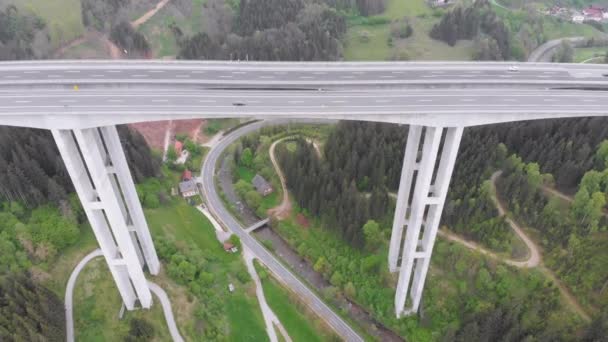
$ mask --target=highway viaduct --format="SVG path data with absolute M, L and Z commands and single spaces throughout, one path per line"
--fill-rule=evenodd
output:
M 300 118 L 375 121 L 410 125 L 403 165 L 388 258 L 390 271 L 399 273 L 394 312 L 398 317 L 417 312 L 447 191 L 463 130 L 467 126 L 535 119 L 608 115 L 608 68 L 600 65 L 442 62 L 377 62 L 371 63 L 243 62 L 109 61 L 42 61 L 38 62 L 0 62 L 0 124 L 50 129 L 126 307 L 133 310 L 137 301 L 145 308 L 151 307 L 152 299 L 143 270 L 144 264 L 153 275 L 158 273 L 160 265 L 115 126 L 119 124 L 170 119 L 239 117 L 244 118 Z

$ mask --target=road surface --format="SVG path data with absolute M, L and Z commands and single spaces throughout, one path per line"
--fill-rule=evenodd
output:
M 205 160 L 201 173 L 203 180 L 203 188 L 209 209 L 221 223 L 241 239 L 242 244 L 246 246 L 276 277 L 300 298 L 339 335 L 347 341 L 364 341 L 346 322 L 335 313 L 313 292 L 286 267 L 281 263 L 256 240 L 247 233 L 239 223 L 224 206 L 215 188 L 214 176 L 217 163 L 222 152 L 233 142 L 242 136 L 255 131 L 265 125 L 287 123 L 287 120 L 277 120 L 270 122 L 262 121 L 246 125 L 224 136 L 209 152 Z
M 528 58 L 528 62 L 551 62 L 552 58 L 556 51 L 560 46 L 563 41 L 567 41 L 574 46 L 585 41 L 586 37 L 569 37 L 565 38 L 550 40 L 539 46 L 530 54 Z
M 74 332 L 73 309 L 73 292 L 75 284 L 79 274 L 89 261 L 95 258 L 104 255 L 100 249 L 97 249 L 85 256 L 77 265 L 71 274 L 68 281 L 65 293 L 65 302 L 64 300 L 66 319 L 66 338 L 67 342 L 74 342 Z
M 283 194 L 281 203 L 277 207 L 271 208 L 268 212 L 269 216 L 275 216 L 278 220 L 282 220 L 288 217 L 291 211 L 291 202 L 289 198 L 289 193 L 287 187 L 285 178 L 281 168 L 280 168 L 276 159 L 275 152 L 276 145 L 281 142 L 287 139 L 293 139 L 293 136 L 289 136 L 274 141 L 269 149 L 269 155 L 272 163 L 279 178 L 282 189 L 282 194 Z
M 225 117 L 352 119 L 430 125 L 438 124 L 466 126 L 539 118 L 601 115 L 608 115 L 608 92 L 590 90 L 599 88 L 608 89 L 608 67 L 594 64 L 567 64 L 463 62 L 280 62 L 148 61 L 115 60 L 111 61 L 45 61 L 0 63 L 0 124 L 45 128 L 67 129 L 156 120 Z M 508 71 L 513 64 L 520 66 L 518 71 Z
M 160 286 L 148 280 L 148 285 L 151 291 L 156 295 L 159 300 L 162 307 L 163 311 L 168 327 L 169 331 L 174 342 L 184 342 L 183 338 L 182 338 L 176 325 L 171 306 L 171 302 L 166 293 Z
M 101 249 L 97 249 L 84 257 L 77 265 L 71 274 L 66 289 L 64 306 L 65 304 L 66 324 L 66 338 L 67 342 L 74 342 L 73 300 L 73 292 L 76 281 L 80 273 L 87 263 L 97 257 L 103 256 Z M 174 342 L 182 342 L 184 341 L 179 332 L 176 325 L 172 311 L 170 301 L 167 295 L 163 289 L 155 283 L 148 281 L 150 289 L 158 298 L 162 307 L 169 330 L 170 333 Z

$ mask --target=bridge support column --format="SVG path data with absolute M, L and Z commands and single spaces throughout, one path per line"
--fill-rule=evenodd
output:
M 395 308 L 397 317 L 416 313 L 419 306 L 441 215 L 463 130 L 463 127 L 448 127 L 410 126 L 401 177 L 389 250 L 389 268 L 391 272 L 399 271 L 399 276 L 395 299 Z M 406 231 L 403 239 L 404 227 Z
M 149 308 L 152 304 L 152 298 L 142 266 L 147 265 L 151 274 L 157 274 L 160 266 L 135 188 L 115 126 L 98 128 L 69 130 L 53 130 L 52 133 L 88 219 L 100 246 L 123 301 L 128 310 L 134 309 L 137 300 L 143 308 Z

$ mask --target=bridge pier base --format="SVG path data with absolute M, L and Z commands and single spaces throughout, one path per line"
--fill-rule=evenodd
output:
M 152 298 L 142 266 L 146 265 L 152 274 L 158 274 L 160 265 L 126 160 L 115 125 L 97 128 L 66 130 L 53 130 L 52 133 L 88 219 L 100 246 L 123 301 L 128 310 L 134 309 L 138 300 L 142 308 L 149 308 L 152 304 Z
M 395 309 L 397 317 L 416 313 L 419 306 L 443 207 L 464 127 L 435 127 L 410 125 L 402 170 L 389 250 L 388 264 L 391 272 L 399 271 L 399 276 L 395 299 Z M 404 240 L 402 231 L 406 230 Z

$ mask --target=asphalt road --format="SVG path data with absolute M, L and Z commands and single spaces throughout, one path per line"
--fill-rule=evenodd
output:
M 594 91 L 589 89 L 608 89 L 608 66 L 580 64 L 434 62 L 384 62 L 362 63 L 328 62 L 321 63 L 299 62 L 198 62 L 176 61 L 39 61 L 35 62 L 0 62 L 0 124 L 44 128 L 70 129 L 146 121 L 184 118 L 239 117 L 277 118 L 294 117 L 367 120 L 414 124 L 472 125 L 528 119 L 569 116 L 608 115 L 606 91 Z M 514 65 L 519 66 L 516 71 L 509 69 Z
M 563 38 L 551 40 L 546 42 L 538 47 L 530 54 L 528 58 L 528 62 L 551 62 L 551 60 L 556 51 L 560 46 L 563 41 L 568 41 L 571 45 L 576 46 L 581 43 L 585 42 L 585 37 L 569 37 L 567 38 Z
M 286 267 L 282 264 L 257 241 L 247 233 L 241 225 L 224 206 L 215 188 L 214 176 L 217 163 L 222 152 L 233 142 L 242 136 L 255 131 L 266 125 L 286 124 L 289 120 L 275 120 L 268 122 L 263 121 L 250 124 L 238 129 L 223 137 L 209 152 L 206 158 L 201 171 L 201 176 L 203 180 L 203 190 L 207 199 L 207 204 L 209 208 L 221 222 L 240 238 L 242 243 L 249 248 L 252 253 L 273 272 L 276 277 L 293 291 L 318 315 L 346 341 L 364 341 L 359 335 L 324 303 L 321 299 L 304 284 Z M 298 120 L 298 122 L 305 122 L 305 120 Z M 319 122 L 313 120 L 309 122 Z
M 74 342 L 74 332 L 73 309 L 73 292 L 76 281 L 80 273 L 87 263 L 96 257 L 103 256 L 101 249 L 97 249 L 87 255 L 80 261 L 72 272 L 70 276 L 66 287 L 64 305 L 66 317 L 66 338 L 67 342 Z
M 0 124 L 45 128 L 84 128 L 113 124 L 183 118 L 244 117 L 273 118 L 299 117 L 337 119 L 353 119 L 405 123 L 459 125 L 471 125 L 527 119 L 566 116 L 608 115 L 608 92 L 577 90 L 463 89 L 411 89 L 407 90 L 385 89 L 322 91 L 285 90 L 280 92 L 253 90 L 208 90 L 204 91 L 164 89 L 134 90 L 115 89 L 67 91 L 55 89 L 25 92 L 10 90 L 3 91 L 0 86 Z
M 76 281 L 83 268 L 94 258 L 103 256 L 103 252 L 98 248 L 87 255 L 79 262 L 72 272 L 69 279 L 66 287 L 64 307 L 65 307 L 66 319 L 66 338 L 67 342 L 74 342 L 73 300 L 73 293 Z M 148 280 L 148 283 L 150 289 L 158 298 L 162 307 L 170 334 L 174 342 L 182 342 L 184 341 L 179 332 L 172 312 L 170 299 L 168 297 L 165 291 L 158 285 Z

